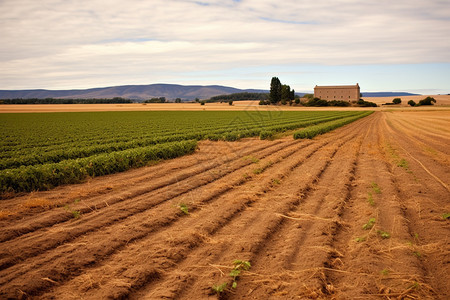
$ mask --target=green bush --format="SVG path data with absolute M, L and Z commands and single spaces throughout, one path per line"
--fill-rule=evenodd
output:
M 412 100 L 409 100 L 408 103 L 408 105 L 412 106 L 416 106 L 416 102 Z
M 402 102 L 401 99 L 402 98 L 394 98 L 392 102 L 392 103 L 396 104 L 400 104 Z
M 425 105 L 434 105 L 432 104 L 437 102 L 436 101 L 433 97 L 427 97 L 424 99 L 419 101 L 418 106 Z
M 261 140 L 264 140 L 269 139 L 273 137 L 274 133 L 273 131 L 261 131 L 259 136 Z

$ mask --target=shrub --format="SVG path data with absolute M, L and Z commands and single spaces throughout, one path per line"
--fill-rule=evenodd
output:
M 402 102 L 401 99 L 402 98 L 394 98 L 392 102 L 395 104 L 400 104 Z
M 408 103 L 408 105 L 412 106 L 416 106 L 416 102 L 412 100 L 409 100 Z
M 233 101 L 231 99 L 228 103 L 230 106 L 233 105 Z
M 358 105 L 364 107 L 377 107 L 377 104 L 373 102 L 362 100 L 364 99 L 359 99 L 357 102 Z
M 425 105 L 434 105 L 432 104 L 437 102 L 436 101 L 433 97 L 428 97 L 424 99 L 419 101 L 418 106 Z
M 273 138 L 274 132 L 272 131 L 261 131 L 260 134 L 260 138 L 261 140 L 270 139 L 272 136 Z

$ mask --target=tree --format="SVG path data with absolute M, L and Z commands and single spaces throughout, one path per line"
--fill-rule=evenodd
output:
M 199 101 L 199 98 L 195 98 L 195 102 L 199 103 L 200 99 Z
M 412 100 L 409 100 L 408 103 L 408 105 L 412 106 L 416 106 L 416 102 Z
M 287 101 L 289 101 L 291 97 L 291 93 L 290 86 L 288 85 L 283 84 L 281 87 L 281 98 L 282 104 L 284 101 L 284 105 Z
M 231 99 L 228 103 L 230 106 L 233 105 L 233 101 Z
M 206 101 L 202 100 L 200 103 L 201 105 L 205 105 Z
M 428 97 L 424 99 L 419 101 L 418 105 L 420 106 L 421 105 L 434 105 L 432 104 L 437 102 L 436 101 L 433 97 Z
M 300 98 L 296 98 L 295 100 L 295 104 L 298 104 L 296 105 L 300 104 Z
M 280 81 L 277 77 L 273 77 L 271 81 L 270 90 L 269 99 L 272 104 L 275 104 L 281 101 L 282 86 Z
M 394 98 L 392 102 L 395 104 L 400 104 L 402 102 L 401 99 L 402 98 Z
M 175 101 L 175 103 L 181 103 L 181 98 L 176 98 Z

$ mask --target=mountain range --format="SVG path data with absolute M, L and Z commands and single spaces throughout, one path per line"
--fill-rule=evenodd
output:
M 192 100 L 196 98 L 203 99 L 208 99 L 211 97 L 219 95 L 244 92 L 268 92 L 268 90 L 245 89 L 245 90 L 236 88 L 216 85 L 204 86 L 197 85 L 187 86 L 172 84 L 153 84 L 149 85 L 130 85 L 74 90 L 46 90 L 42 89 L 30 90 L 0 90 L 0 99 L 29 98 L 67 98 L 82 99 L 96 98 L 101 99 L 119 97 L 135 100 L 144 100 L 154 98 L 164 97 L 169 100 L 180 98 L 183 100 Z
M 47 90 L 43 89 L 27 90 L 0 90 L 0 99 L 8 99 L 23 98 L 21 99 L 34 98 L 42 99 L 49 98 L 59 98 L 88 99 L 92 98 L 105 99 L 119 97 L 140 101 L 153 98 L 165 97 L 168 100 L 173 100 L 177 98 L 184 100 L 192 100 L 196 98 L 203 99 L 208 99 L 214 96 L 235 93 L 247 92 L 258 93 L 268 93 L 270 90 L 246 89 L 239 89 L 231 87 L 215 85 L 204 86 L 196 85 L 188 85 L 190 86 L 171 84 L 152 84 L 148 85 L 128 85 L 99 88 L 66 90 Z M 380 97 L 397 96 L 416 95 L 411 93 L 399 92 L 363 92 L 363 96 L 368 97 Z M 297 93 L 298 95 L 302 96 L 306 93 Z

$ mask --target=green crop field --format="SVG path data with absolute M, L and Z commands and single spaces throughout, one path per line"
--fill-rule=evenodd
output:
M 0 193 L 27 191 L 50 188 L 61 184 L 78 182 L 88 177 L 110 174 L 145 165 L 151 161 L 172 158 L 194 152 L 197 146 L 197 141 L 205 139 L 234 141 L 246 137 L 270 138 L 276 133 L 301 128 L 310 129 L 308 134 L 302 135 L 300 131 L 295 134 L 295 138 L 309 138 L 370 114 L 370 112 L 328 111 L 282 111 L 249 112 L 237 111 L 159 111 L 157 112 L 94 112 L 72 113 L 10 114 L 0 114 Z

